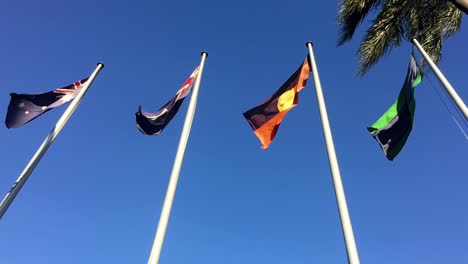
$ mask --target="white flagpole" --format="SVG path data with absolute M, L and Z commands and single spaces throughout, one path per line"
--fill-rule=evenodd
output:
M 460 110 L 464 115 L 465 119 L 467 119 L 468 121 L 468 108 L 452 86 L 445 77 L 422 47 L 419 43 L 414 37 L 412 41 L 418 49 L 422 55 L 436 75 L 452 99 Z
M 0 204 L 0 219 L 1 219 L 18 193 L 26 182 L 29 177 L 48 149 L 64 126 L 71 116 L 75 110 L 91 84 L 96 76 L 104 66 L 100 61 L 94 71 L 73 100 L 68 107 L 64 112 L 51 131 L 45 139 L 32 158 L 4 198 L 3 199 Z
M 162 247 L 170 215 L 181 167 L 193 120 L 196 107 L 199 88 L 203 71 L 205 61 L 208 55 L 206 51 L 201 52 L 201 59 L 199 71 L 194 85 L 192 94 L 188 108 L 176 155 L 166 194 L 159 221 L 155 237 L 149 259 L 147 264 L 158 264 Z
M 325 141 L 328 154 L 329 162 L 332 175 L 336 198 L 338 206 L 342 228 L 347 251 L 348 263 L 353 264 L 359 264 L 360 262 L 354 236 L 351 222 L 348 210 L 346 199 L 342 182 L 338 163 L 334 145 L 326 107 L 318 72 L 312 47 L 312 43 L 310 41 L 306 43 L 309 53 L 309 58 L 312 70 L 316 90 L 316 94 L 319 107 Z

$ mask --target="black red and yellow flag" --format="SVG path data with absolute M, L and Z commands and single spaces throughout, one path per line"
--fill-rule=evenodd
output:
M 297 70 L 273 95 L 261 104 L 243 113 L 244 116 L 254 131 L 255 134 L 262 144 L 262 149 L 268 148 L 274 138 L 283 119 L 290 109 L 294 108 L 298 103 L 298 92 L 303 89 L 310 74 L 310 67 L 308 58 L 308 56 Z

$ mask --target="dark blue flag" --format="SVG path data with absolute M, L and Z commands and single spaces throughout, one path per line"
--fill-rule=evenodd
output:
M 136 125 L 139 130 L 143 133 L 147 135 L 159 135 L 166 126 L 177 113 L 186 96 L 190 93 L 192 86 L 198 73 L 199 67 L 197 67 L 191 75 L 185 82 L 174 97 L 163 106 L 159 110 L 154 113 L 146 112 L 140 105 L 138 112 L 136 112 Z
M 54 108 L 64 104 L 74 99 L 82 86 L 89 79 L 86 78 L 65 87 L 59 88 L 52 91 L 40 94 L 22 94 L 10 93 L 11 99 L 6 117 L 5 123 L 7 128 L 17 128 L 31 121 L 46 112 Z

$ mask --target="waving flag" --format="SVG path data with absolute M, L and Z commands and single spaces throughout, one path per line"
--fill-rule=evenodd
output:
M 88 79 L 88 77 L 65 87 L 59 88 L 52 91 L 40 94 L 20 94 L 12 93 L 10 94 L 11 98 L 5 122 L 7 128 L 17 128 L 31 121 L 46 112 L 54 108 L 64 104 L 74 99 L 80 89 Z
M 274 138 L 281 123 L 287 112 L 298 104 L 298 92 L 303 89 L 310 74 L 310 67 L 307 57 L 301 66 L 296 71 L 273 95 L 260 105 L 249 110 L 242 114 L 251 126 L 262 145 L 262 149 L 268 148 Z
M 395 102 L 372 126 L 367 128 L 370 133 L 379 144 L 388 160 L 393 160 L 401 150 L 406 142 L 412 129 L 414 117 L 415 107 L 414 88 L 422 81 L 422 75 L 420 70 L 417 65 L 413 55 L 411 55 L 410 63 L 408 67 L 408 71 L 402 88 L 400 92 L 399 96 Z
M 147 135 L 159 135 L 171 120 L 177 113 L 186 96 L 190 93 L 193 84 L 199 71 L 199 67 L 198 66 L 178 91 L 175 96 L 157 111 L 154 113 L 146 112 L 140 105 L 137 113 L 136 111 L 136 125 L 139 130 L 143 133 Z

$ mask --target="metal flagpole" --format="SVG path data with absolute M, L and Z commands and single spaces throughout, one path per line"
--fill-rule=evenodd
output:
M 74 99 L 67 108 L 62 115 L 36 152 L 32 158 L 18 178 L 9 191 L 5 196 L 0 204 L 0 219 L 2 218 L 6 211 L 33 171 L 57 136 L 71 116 L 75 110 L 91 84 L 96 76 L 105 65 L 99 61 L 96 68 L 89 78 L 85 83 Z
M 205 61 L 208 55 L 206 51 L 201 52 L 201 61 L 198 75 L 193 88 L 193 92 L 191 97 L 186 116 L 177 151 L 167 190 L 158 225 L 155 237 L 149 259 L 147 264 L 158 264 L 163 242 L 173 202 L 182 163 L 194 116 L 195 112 L 199 88 L 203 71 Z
M 414 38 L 413 37 L 412 41 L 418 49 L 431 68 L 439 79 L 443 86 L 457 106 L 464 115 L 465 119 L 467 119 L 468 121 L 468 108 L 452 86 L 438 68 L 416 39 Z
M 338 206 L 342 228 L 347 251 L 348 262 L 351 264 L 359 264 L 360 262 L 354 236 L 351 222 L 349 214 L 345 195 L 334 145 L 330 126 L 324 98 L 320 81 L 314 55 L 312 48 L 312 43 L 310 41 L 306 43 L 309 53 L 309 58 L 312 70 L 316 90 L 316 94 L 319 107 L 325 141 L 328 154 L 329 162 L 332 175 L 336 198 Z

